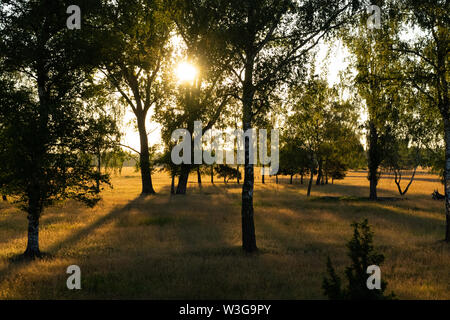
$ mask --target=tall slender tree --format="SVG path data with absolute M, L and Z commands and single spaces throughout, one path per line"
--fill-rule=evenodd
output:
M 445 148 L 444 181 L 446 200 L 446 225 L 445 240 L 450 243 L 450 131 L 449 83 L 450 24 L 449 12 L 450 8 L 450 1 L 446 0 L 432 1 L 402 0 L 398 10 L 403 13 L 406 26 L 416 31 L 415 37 L 400 42 L 392 48 L 395 52 L 401 52 L 406 59 L 406 79 L 415 90 L 426 99 L 431 107 L 431 113 L 438 111 L 441 115 Z
M 163 127 L 163 134 L 170 135 L 173 130 L 184 127 L 190 134 L 191 140 L 191 163 L 182 163 L 180 167 L 179 178 L 176 194 L 186 194 L 189 174 L 192 170 L 198 167 L 194 162 L 194 121 L 202 121 L 203 126 L 201 131 L 202 135 L 210 129 L 219 126 L 221 118 L 231 98 L 229 86 L 226 82 L 227 74 L 221 64 L 227 58 L 223 49 L 223 43 L 217 33 L 218 15 L 212 8 L 217 4 L 199 0 L 173 1 L 171 8 L 171 17 L 176 26 L 177 35 L 181 38 L 179 49 L 179 63 L 189 63 L 197 70 L 197 74 L 192 81 L 179 81 L 173 93 L 175 97 L 175 103 L 166 105 L 158 114 L 158 118 Z
M 167 63 L 172 53 L 170 42 L 172 25 L 167 17 L 167 12 L 163 1 L 129 0 L 120 0 L 106 3 L 99 18 L 103 32 L 99 34 L 99 41 L 104 49 L 102 53 L 103 62 L 100 68 L 113 90 L 119 93 L 124 103 L 130 107 L 135 116 L 140 140 L 139 162 L 142 182 L 142 194 L 155 194 L 152 182 L 150 156 L 147 126 L 148 117 L 153 108 L 157 109 L 166 102 L 165 88 L 170 82 L 163 81 Z
M 242 110 L 241 114 L 244 131 L 253 128 L 255 115 L 266 113 L 268 104 L 261 102 L 284 82 L 292 78 L 293 74 L 301 73 L 305 68 L 305 64 L 308 52 L 328 33 L 346 22 L 350 12 L 359 9 L 358 1 L 347 2 L 337 1 L 299 1 L 285 0 L 280 1 L 270 0 L 229 0 L 220 2 L 220 12 L 224 13 L 221 22 L 222 38 L 226 44 L 225 50 L 232 59 L 225 61 L 236 86 L 236 97 L 241 104 Z M 242 193 L 242 240 L 244 251 L 251 252 L 257 250 L 254 220 L 253 195 L 254 187 L 254 166 L 250 163 L 249 144 L 249 139 L 245 138 L 245 155 L 244 178 Z
M 370 183 L 370 191 L 369 198 L 377 201 L 377 186 L 381 175 L 380 166 L 383 160 L 387 143 L 392 135 L 396 104 L 398 102 L 395 83 L 392 82 L 398 77 L 389 73 L 394 69 L 392 65 L 397 63 L 396 54 L 389 50 L 393 42 L 398 41 L 398 19 L 395 11 L 391 9 L 389 1 L 380 0 L 373 3 L 383 8 L 382 13 L 380 28 L 369 28 L 367 21 L 371 15 L 364 13 L 355 20 L 353 25 L 349 25 L 344 32 L 343 40 L 347 47 L 354 57 L 354 63 L 350 66 L 356 70 L 354 81 L 358 94 L 365 103 L 368 119 L 366 123 L 368 154 L 368 179 Z
M 81 200 L 90 205 L 94 204 L 99 200 L 95 186 L 96 174 L 91 164 L 88 149 L 91 142 L 87 139 L 90 128 L 87 121 L 89 117 L 81 101 L 90 95 L 86 86 L 91 77 L 98 53 L 92 36 L 94 31 L 86 24 L 82 30 L 69 30 L 66 25 L 66 2 L 57 0 L 30 1 L 14 0 L 0 3 L 0 61 L 2 73 L 0 77 L 2 90 L 0 97 L 0 172 L 8 172 L 1 179 L 0 184 L 6 184 L 9 193 L 18 197 L 22 208 L 28 213 L 28 241 L 25 256 L 33 258 L 41 255 L 39 244 L 39 220 L 44 208 L 56 200 L 71 198 Z M 99 6 L 98 1 L 82 1 L 85 23 L 91 22 Z

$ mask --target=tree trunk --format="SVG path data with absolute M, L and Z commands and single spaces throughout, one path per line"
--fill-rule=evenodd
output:
M 175 174 L 172 174 L 171 179 L 171 194 L 175 194 Z
M 96 188 L 97 192 L 100 192 L 100 184 L 101 166 L 101 155 L 100 148 L 97 148 L 97 173 L 98 175 L 96 179 Z
M 238 171 L 237 178 L 237 184 L 240 184 L 240 168 L 238 164 L 237 166 L 237 173 Z
M 24 253 L 25 257 L 33 259 L 37 257 L 41 257 L 41 253 L 39 247 L 39 222 L 40 214 L 42 210 L 39 204 L 39 187 L 33 187 L 33 185 L 30 189 L 31 191 L 29 195 L 28 208 L 28 213 L 27 217 L 28 221 L 28 238 L 27 247 Z
M 290 175 L 290 184 L 293 184 L 293 175 Z
M 191 170 L 190 165 L 186 164 L 182 164 L 181 166 L 181 170 L 178 182 L 177 191 L 176 189 L 176 194 L 180 194 L 185 195 L 187 191 L 187 187 L 188 179 L 190 171 Z
M 402 191 L 401 186 L 401 182 L 402 176 L 400 170 L 394 170 L 395 179 L 394 180 L 397 186 L 399 193 L 402 197 L 406 194 L 414 179 L 416 173 L 417 167 L 415 167 L 413 173 L 407 186 L 406 186 L 405 190 Z
M 197 169 L 197 173 L 198 183 L 200 187 L 202 183 L 202 182 L 200 170 L 200 168 L 198 165 Z
M 312 183 L 313 185 L 314 172 L 314 168 L 311 168 L 310 178 L 309 181 L 307 193 L 307 197 L 309 197 L 311 193 Z
M 450 243 L 450 120 L 447 116 L 447 119 L 444 119 L 445 137 L 445 167 L 444 178 L 445 194 L 446 200 L 445 198 L 446 206 L 446 232 L 445 241 Z
M 3 201 L 7 201 L 7 196 L 6 195 L 2 195 L 2 199 Z
M 265 177 L 264 173 L 266 173 L 264 171 L 265 167 L 263 163 L 262 168 L 262 184 L 265 184 Z
M 154 194 L 156 193 L 153 187 L 150 166 L 150 156 L 149 151 L 148 138 L 146 130 L 145 119 L 146 118 L 145 113 L 136 113 L 137 120 L 140 140 L 140 166 L 141 172 L 142 190 L 142 194 L 146 195 L 150 194 Z
M 301 176 L 301 180 L 300 181 L 302 186 L 303 184 L 304 180 L 303 182 L 304 177 L 302 173 Z
M 211 184 L 214 184 L 214 165 L 211 165 L 210 176 L 211 180 Z
M 276 184 L 278 184 L 278 173 L 276 176 Z
M 39 220 L 43 207 L 41 198 L 42 194 L 41 184 L 45 177 L 42 172 L 42 166 L 43 160 L 47 152 L 46 145 L 49 134 L 48 124 L 49 118 L 49 92 L 46 88 L 48 77 L 44 67 L 40 65 L 38 68 L 37 77 L 39 101 L 39 126 L 36 135 L 36 148 L 33 153 L 33 160 L 30 181 L 27 194 L 28 198 L 27 216 L 28 222 L 28 236 L 27 247 L 23 255 L 28 258 L 32 258 L 41 257 L 41 253 L 39 247 Z
M 246 159 L 243 188 L 242 191 L 242 237 L 243 247 L 246 252 L 253 252 L 257 250 L 256 241 L 254 221 L 253 195 L 254 179 L 254 169 L 253 164 L 247 163 L 249 159 L 248 157 L 249 153 L 249 145 L 247 141 L 249 139 L 244 139 L 246 140 L 245 147 L 245 155 Z
M 322 180 L 322 174 L 323 176 L 322 169 L 322 160 L 319 160 L 318 163 L 318 177 L 317 175 L 316 185 L 320 185 Z
M 372 200 L 377 200 L 377 187 L 378 179 L 374 178 L 373 175 L 374 174 L 371 174 L 370 181 L 370 194 L 369 199 Z
M 250 163 L 250 139 L 246 136 L 244 145 L 245 145 L 244 181 L 242 191 L 242 241 L 243 249 L 247 252 L 253 252 L 257 250 L 254 220 L 253 193 L 254 191 L 254 165 Z M 245 79 L 243 89 L 243 128 L 244 132 L 252 128 L 252 109 L 253 99 L 255 91 L 252 83 L 253 73 L 253 61 L 250 60 L 245 71 Z
M 370 182 L 370 191 L 369 200 L 377 200 L 377 186 L 379 177 L 378 174 L 378 170 L 380 162 L 380 156 L 378 148 L 378 133 L 374 124 L 372 120 L 369 123 L 369 156 L 368 160 L 369 174 L 368 178 Z

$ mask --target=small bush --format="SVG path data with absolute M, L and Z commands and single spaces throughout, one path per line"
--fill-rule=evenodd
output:
M 340 278 L 336 273 L 334 269 L 330 258 L 328 256 L 327 265 L 327 269 L 328 277 L 324 278 L 322 287 L 326 296 L 331 300 L 387 300 L 392 299 L 396 296 L 392 293 L 388 295 L 383 294 L 388 284 L 381 279 L 381 289 L 368 289 L 367 284 L 367 280 L 370 275 L 366 273 L 368 266 L 375 265 L 380 266 L 384 260 L 384 256 L 382 254 L 375 252 L 373 245 L 373 234 L 370 230 L 367 219 L 360 223 L 354 223 L 351 225 L 354 229 L 353 238 L 346 244 L 349 251 L 348 255 L 353 263 L 345 269 L 345 273 L 348 283 L 346 288 L 341 287 L 342 282 Z
M 239 179 L 241 179 L 241 175 L 240 171 L 227 165 L 221 164 L 223 165 L 218 165 L 215 169 L 216 172 L 219 178 L 224 178 L 224 182 L 226 183 L 231 179 L 237 179 L 239 176 Z

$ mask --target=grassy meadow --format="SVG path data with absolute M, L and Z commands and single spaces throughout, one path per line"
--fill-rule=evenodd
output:
M 157 173 L 153 179 L 157 195 L 140 199 L 140 176 L 130 168 L 125 168 L 121 176 L 113 176 L 113 189 L 106 188 L 101 202 L 92 210 L 74 201 L 68 201 L 46 209 L 40 224 L 40 249 L 50 255 L 46 259 L 29 262 L 15 261 L 15 257 L 26 249 L 27 216 L 9 203 L 0 203 L 0 299 L 248 299 L 325 299 L 321 286 L 326 267 L 326 256 L 330 256 L 340 276 L 349 262 L 345 245 L 352 235 L 351 223 L 367 218 L 375 234 L 374 241 L 376 248 L 385 255 L 385 263 L 381 266 L 382 276 L 388 283 L 388 292 L 393 290 L 399 299 L 450 299 L 450 246 L 444 243 L 444 202 L 431 200 L 433 189 L 443 190 L 438 177 L 420 172 L 404 200 L 372 202 L 358 198 L 368 196 L 368 183 L 365 172 L 349 172 L 347 178 L 332 185 L 313 186 L 311 199 L 306 197 L 306 184 L 301 186 L 297 177 L 291 186 L 287 177 L 280 178 L 280 183 L 275 185 L 275 179 L 266 179 L 266 185 L 257 176 L 255 186 L 255 219 L 258 253 L 247 256 L 240 247 L 241 237 L 240 197 L 241 187 L 234 182 L 226 184 L 219 180 L 212 186 L 206 176 L 201 188 L 196 184 L 197 174 L 191 174 L 187 196 L 169 196 L 170 178 L 162 173 Z M 66 286 L 66 268 L 73 264 L 80 266 L 82 274 L 82 290 L 69 291 Z M 393 179 L 386 176 L 379 182 L 379 197 L 399 197 Z M 324 196 L 341 197 L 340 199 L 320 199 Z

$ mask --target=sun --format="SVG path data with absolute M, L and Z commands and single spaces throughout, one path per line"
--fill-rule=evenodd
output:
M 196 67 L 191 64 L 186 62 L 181 62 L 177 67 L 175 71 L 176 71 L 176 75 L 179 81 L 182 82 L 190 82 L 194 81 L 197 76 L 198 72 L 196 68 Z

